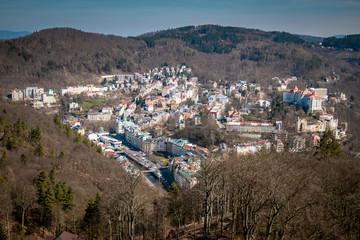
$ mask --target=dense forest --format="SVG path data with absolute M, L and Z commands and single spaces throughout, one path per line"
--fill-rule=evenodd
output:
M 327 47 L 333 47 L 337 49 L 351 49 L 354 51 L 359 51 L 360 49 L 360 34 L 357 34 L 353 35 L 348 35 L 342 38 L 338 38 L 334 37 L 326 38 L 323 40 L 323 45 Z

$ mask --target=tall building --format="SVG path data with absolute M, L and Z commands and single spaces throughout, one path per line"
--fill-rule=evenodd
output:
M 318 111 L 322 110 L 322 101 L 323 101 L 321 97 L 317 95 L 316 91 L 304 90 L 299 90 L 295 85 L 294 89 L 285 89 L 283 92 L 283 102 L 290 104 L 294 104 L 300 106 L 308 107 L 310 112 Z

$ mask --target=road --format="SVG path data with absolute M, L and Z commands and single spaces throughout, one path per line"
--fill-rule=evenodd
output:
M 142 169 L 140 169 L 150 182 L 155 185 L 160 185 L 165 191 L 171 185 L 174 180 L 173 179 L 171 172 L 165 167 L 161 165 L 161 164 L 151 160 L 143 153 L 139 151 L 132 150 L 125 146 L 120 147 L 122 148 L 117 149 L 130 160 L 140 167 Z

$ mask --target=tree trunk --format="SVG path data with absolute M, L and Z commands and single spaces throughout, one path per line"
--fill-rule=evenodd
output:
M 22 208 L 22 218 L 21 222 L 22 224 L 22 228 L 24 228 L 24 224 L 25 214 L 25 208 Z

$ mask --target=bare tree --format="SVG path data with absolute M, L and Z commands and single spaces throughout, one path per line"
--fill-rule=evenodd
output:
M 21 223 L 22 227 L 24 227 L 26 218 L 26 213 L 33 205 L 36 201 L 36 192 L 33 186 L 34 185 L 25 185 L 24 182 L 21 182 L 16 184 L 15 188 L 12 192 L 15 205 L 19 206 L 21 210 Z
M 203 231 L 204 239 L 207 239 L 210 227 L 210 215 L 214 198 L 213 196 L 215 187 L 219 183 L 221 168 L 220 169 L 219 159 L 214 157 L 208 157 L 204 158 L 201 158 L 201 170 L 199 173 L 199 178 L 201 185 L 202 189 L 203 199 L 204 220 Z

